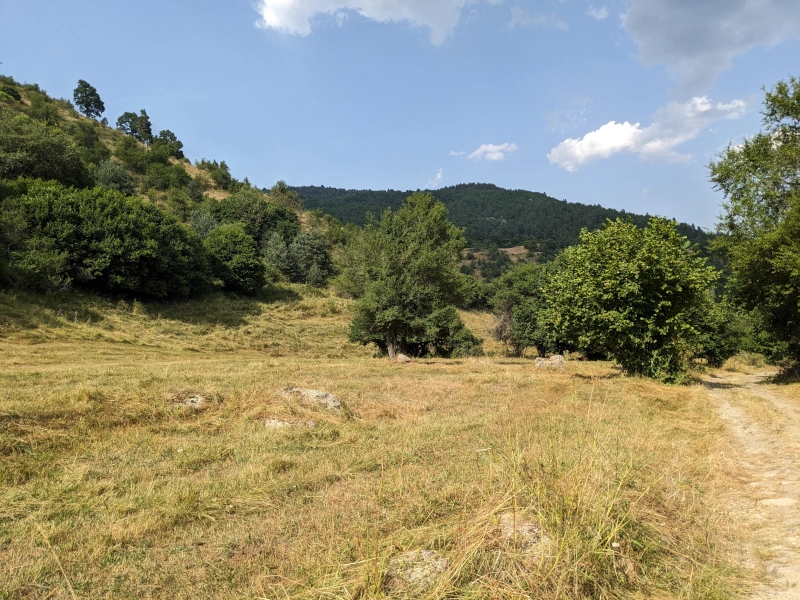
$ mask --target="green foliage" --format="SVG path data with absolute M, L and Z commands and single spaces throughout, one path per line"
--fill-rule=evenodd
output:
M 219 226 L 211 231 L 202 243 L 208 254 L 214 277 L 222 282 L 223 286 L 226 290 L 253 293 L 262 288 L 266 284 L 265 267 L 259 256 L 257 246 L 253 238 L 248 235 L 239 223 L 227 223 Z
M 139 174 L 143 174 L 147 171 L 148 165 L 148 155 L 147 150 L 143 147 L 132 137 L 127 136 L 122 138 L 116 146 L 113 154 L 131 171 Z
M 36 85 L 25 85 L 26 95 L 30 104 L 23 108 L 23 112 L 32 118 L 51 126 L 55 126 L 59 124 L 61 119 L 54 100 L 49 97 Z
M 191 212 L 189 219 L 189 226 L 203 239 L 205 239 L 211 231 L 219 225 L 219 223 L 210 211 L 205 207 L 201 207 Z
M 179 159 L 184 158 L 183 147 L 183 143 L 179 141 L 176 135 L 169 130 L 161 130 L 152 143 L 153 149 L 163 148 L 169 156 Z
M 498 340 L 503 341 L 515 356 L 520 356 L 528 346 L 535 348 L 540 357 L 576 348 L 558 338 L 555 331 L 540 318 L 549 304 L 545 290 L 553 275 L 560 266 L 560 259 L 553 262 L 541 264 L 520 264 L 508 271 L 493 283 L 495 292 L 490 301 L 497 318 L 494 335 Z
M 641 228 L 647 224 L 648 216 L 633 215 L 599 206 L 562 201 L 542 193 L 523 190 L 507 190 L 491 184 L 476 184 L 472 183 L 440 188 L 433 193 L 436 199 L 444 203 L 452 222 L 463 229 L 469 246 L 474 248 L 509 247 L 523 245 L 536 254 L 539 263 L 553 259 L 559 250 L 576 243 L 582 228 L 593 230 L 600 228 L 607 219 L 632 218 Z M 388 207 L 395 211 L 412 192 L 395 191 L 350 190 L 319 186 L 292 187 L 297 192 L 306 208 L 320 209 L 345 223 L 365 225 L 367 213 L 380 214 Z M 679 232 L 704 249 L 708 242 L 708 235 L 700 228 L 680 223 Z M 500 274 L 504 268 L 487 264 L 486 273 L 490 278 Z
M 183 166 L 178 164 L 170 164 L 166 165 L 159 162 L 150 163 L 147 168 L 145 177 L 143 181 L 143 186 L 144 190 L 153 189 L 164 191 L 170 188 L 180 188 L 186 186 L 192 180 Z
M 37 178 L 58 181 L 67 185 L 83 186 L 89 183 L 89 174 L 80 157 L 80 153 L 75 145 L 65 133 L 59 129 L 22 115 L 15 116 L 10 111 L 0 109 L 0 178 L 15 179 L 21 177 Z
M 305 232 L 301 231 L 288 247 L 287 252 L 290 265 L 290 280 L 307 283 L 318 287 L 324 284 L 333 271 L 333 266 L 330 253 L 331 249 L 327 239 L 318 231 Z
M 117 129 L 145 144 L 150 144 L 153 140 L 152 126 L 149 117 L 143 108 L 138 116 L 135 112 L 124 112 L 118 119 L 116 123 Z
M 93 164 L 97 165 L 101 162 L 110 158 L 111 152 L 101 140 L 96 129 L 100 126 L 95 123 L 82 120 L 78 120 L 65 126 L 65 130 L 76 143 L 78 146 L 81 158 L 85 164 Z
M 782 347 L 790 358 L 800 361 L 800 168 L 800 79 L 791 77 L 788 82 L 781 81 L 765 94 L 762 131 L 738 145 L 731 144 L 709 167 L 711 180 L 726 199 L 718 229 L 721 235 L 716 242 L 717 249 L 725 253 L 731 269 L 730 289 L 736 299 L 748 310 L 758 310 L 768 331 L 774 338 L 772 345 L 775 350 Z
M 201 291 L 209 284 L 209 270 L 199 237 L 155 206 L 134 197 L 126 197 L 117 191 L 101 188 L 82 190 L 67 188 L 55 182 L 19 181 L 17 192 L 24 193 L 3 199 L 1 208 L 0 237 L 8 253 L 10 267 L 29 285 L 62 289 L 74 285 L 101 292 L 159 298 L 180 297 Z
M 209 161 L 205 159 L 195 162 L 195 166 L 200 169 L 208 172 L 212 180 L 218 186 L 224 190 L 229 190 L 235 185 L 236 181 L 231 175 L 228 165 L 223 160 L 219 163 L 216 161 Z
M 105 110 L 105 106 L 100 97 L 95 87 L 94 87 L 84 80 L 80 79 L 74 91 L 73 98 L 75 105 L 82 114 L 89 118 L 95 118 L 100 117 Z
M 269 191 L 270 199 L 277 204 L 293 211 L 298 211 L 302 209 L 302 203 L 297 193 L 288 187 L 285 181 L 279 180 Z
M 0 86 L 0 93 L 4 94 L 11 99 L 15 101 L 20 102 L 22 98 L 16 86 L 5 84 Z
M 690 360 L 700 348 L 698 328 L 700 317 L 708 308 L 709 288 L 718 276 L 691 247 L 690 243 L 678 233 L 676 222 L 654 217 L 643 230 L 630 221 L 609 221 L 604 228 L 595 232 L 582 231 L 580 244 L 564 251 L 561 265 L 553 274 L 544 291 L 549 304 L 541 316 L 544 326 L 560 337 L 583 349 L 594 349 L 606 353 L 618 361 L 626 372 L 671 381 L 683 381 Z
M 243 224 L 246 232 L 260 245 L 264 243 L 274 231 L 278 231 L 288 245 L 300 231 L 300 223 L 296 214 L 290 210 L 283 207 L 267 201 L 263 193 L 253 188 L 247 188 L 239 191 L 215 204 L 212 209 L 215 218 L 222 223 L 233 223 L 237 222 Z
M 363 344 L 374 342 L 392 358 L 398 349 L 418 356 L 432 351 L 442 354 L 453 353 L 453 334 L 467 337 L 457 324 L 461 321 L 451 308 L 463 300 L 463 277 L 455 266 L 466 243 L 461 231 L 448 221 L 446 208 L 429 194 L 417 193 L 408 198 L 396 213 L 386 210 L 378 222 L 370 221 L 361 234 L 347 245 L 338 286 L 357 297 L 349 338 Z
M 135 193 L 135 188 L 134 183 L 127 169 L 119 163 L 109 160 L 104 160 L 98 164 L 97 168 L 93 172 L 94 179 L 96 184 L 110 189 L 119 191 L 125 195 L 130 196 Z

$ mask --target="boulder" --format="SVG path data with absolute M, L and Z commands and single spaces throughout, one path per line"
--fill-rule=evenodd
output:
M 544 549 L 552 541 L 543 533 L 539 524 L 535 521 L 527 519 L 518 513 L 506 512 L 499 516 L 499 531 L 501 539 L 505 542 L 515 544 L 518 549 L 529 552 L 541 553 Z
M 411 362 L 411 358 L 404 354 L 400 353 L 401 354 L 397 354 L 395 360 L 400 363 L 409 363 Z
M 342 406 L 340 400 L 334 395 L 324 391 L 294 387 L 287 387 L 282 390 L 282 396 L 289 398 L 295 398 L 310 401 L 331 410 L 341 410 Z

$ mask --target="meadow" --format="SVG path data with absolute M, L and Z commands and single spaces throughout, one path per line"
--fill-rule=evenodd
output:
M 104 300 L 92 295 L 34 296 L 0 294 L 0 598 L 728 598 L 742 590 L 748 579 L 735 551 L 739 532 L 727 516 L 721 499 L 734 480 L 722 427 L 702 386 L 670 386 L 625 375 L 611 363 L 570 361 L 565 371 L 535 371 L 532 360 L 507 358 L 489 336 L 490 314 L 462 313 L 465 320 L 484 341 L 487 356 L 460 360 L 422 359 L 399 365 L 374 356 L 375 349 L 347 343 L 351 302 L 305 286 L 274 286 L 253 300 L 221 295 L 174 305 Z M 425 549 L 446 560 L 446 566 L 423 588 L 413 590 L 390 584 L 393 557 Z M 328 410 L 282 395 L 289 385 L 329 391 L 342 400 L 342 411 Z M 270 419 L 314 423 L 314 427 L 267 428 Z M 196 410 L 180 401 L 198 393 L 211 401 Z M 526 543 L 525 532 L 539 531 L 536 543 Z

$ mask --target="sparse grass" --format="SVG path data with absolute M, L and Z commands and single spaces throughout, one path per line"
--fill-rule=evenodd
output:
M 717 424 L 701 390 L 624 377 L 608 363 L 570 363 L 565 373 L 535 372 L 530 361 L 495 358 L 415 361 L 405 366 L 370 358 L 374 351 L 346 343 L 349 302 L 295 286 L 275 288 L 259 300 L 216 297 L 175 305 L 116 302 L 78 295 L 44 301 L 0 295 L 0 598 L 82 598 L 383 598 L 382 580 L 391 557 L 406 550 L 431 549 L 443 554 L 453 566 L 426 594 L 432 598 L 727 598 L 735 588 L 737 572 L 727 562 L 730 527 L 716 502 L 718 489 L 728 484 Z M 507 511 L 539 523 L 552 542 L 534 556 L 499 537 L 498 516 Z M 340 414 L 324 412 L 285 398 L 277 392 L 290 384 L 336 392 L 347 408 Z M 196 411 L 173 405 L 170 399 L 179 390 L 219 394 L 224 401 Z M 267 430 L 264 419 L 316 420 L 315 429 Z M 467 313 L 471 326 L 489 317 Z

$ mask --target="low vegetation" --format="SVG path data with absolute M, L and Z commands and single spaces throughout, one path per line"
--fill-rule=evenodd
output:
M 449 568 L 419 596 L 464 598 L 729 597 L 739 583 L 718 494 L 729 482 L 723 450 L 702 391 L 624 377 L 609 363 L 570 363 L 568 371 L 535 373 L 529 361 L 494 356 L 456 360 L 431 359 L 403 365 L 372 359 L 369 349 L 345 341 L 352 303 L 303 286 L 277 287 L 260 299 L 217 296 L 173 304 L 115 302 L 72 293 L 62 298 L 0 295 L 0 424 L 0 588 L 9 598 L 82 597 L 220 598 L 405 597 L 403 589 L 389 592 L 386 574 L 392 559 L 406 551 L 431 550 L 446 558 Z M 293 385 L 335 392 L 344 403 L 343 412 L 321 410 L 283 397 L 279 390 Z M 535 547 L 503 534 L 501 519 L 537 524 L 545 541 Z M 194 393 L 216 401 L 196 411 L 175 402 Z M 267 429 L 266 419 L 316 423 L 314 428 Z

